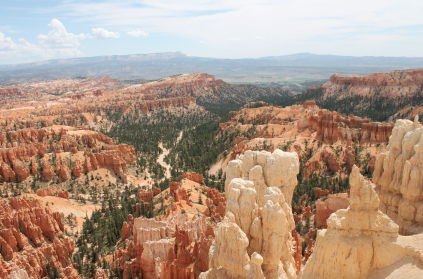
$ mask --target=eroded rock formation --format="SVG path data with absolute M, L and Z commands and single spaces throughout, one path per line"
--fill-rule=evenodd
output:
M 409 235 L 423 232 L 423 195 L 422 191 L 423 187 L 423 127 L 416 116 L 414 123 L 408 120 L 398 120 L 396 123 L 389 141 L 388 152 L 382 154 L 377 158 L 373 181 L 376 185 L 381 202 L 380 210 L 391 218 L 399 225 L 401 234 Z
M 398 236 L 399 227 L 386 215 L 379 210 L 379 199 L 374 189 L 374 184 L 362 176 L 358 168 L 354 165 L 350 178 L 350 207 L 333 212 L 327 222 L 328 229 L 318 231 L 314 251 L 307 263 L 300 273 L 298 278 L 371 278 L 392 272 L 392 268 L 399 268 L 411 261 L 422 267 L 423 253 L 418 244 L 423 240 L 422 235 L 408 237 Z M 423 269 L 414 270 L 406 267 L 400 274 L 408 279 L 407 272 L 417 278 L 423 275 Z
M 16 197 L 10 199 L 12 207 L 4 200 L 0 198 L 0 243 L 1 248 L 0 265 L 0 278 L 42 278 L 47 275 L 46 266 L 49 264 L 57 267 L 61 273 L 63 278 L 79 278 L 76 270 L 72 267 L 70 259 L 74 250 L 74 242 L 69 238 L 64 235 L 64 227 L 61 214 L 57 212 L 52 212 L 47 208 L 43 210 L 37 200 L 32 201 L 25 198 Z
M 342 194 L 339 194 L 329 195 L 328 198 L 323 201 L 320 198 L 316 203 L 316 215 L 315 213 L 316 224 L 317 228 L 327 228 L 327 224 L 326 222 L 330 215 L 340 209 L 344 209 L 348 208 L 349 204 L 349 201 L 346 193 Z
M 214 232 L 211 226 L 206 223 L 205 217 L 201 218 L 193 217 L 192 219 L 186 214 L 182 214 L 178 211 L 175 215 L 164 221 L 157 221 L 154 219 L 136 218 L 132 221 L 128 219 L 122 230 L 126 237 L 131 225 L 134 240 L 129 244 L 127 249 L 122 248 L 114 253 L 115 260 L 113 263 L 113 268 L 120 267 L 123 271 L 123 278 L 130 278 L 129 272 L 132 271 L 134 277 L 138 274 L 143 273 L 143 278 L 168 279 L 184 279 L 197 278 L 200 272 L 208 270 L 208 266 L 209 260 L 208 251 L 214 239 Z
M 292 239 L 291 232 L 295 225 L 290 205 L 294 188 L 297 183 L 296 176 L 299 171 L 299 161 L 297 153 L 283 152 L 277 148 L 273 153 L 267 152 L 248 151 L 237 159 L 230 162 L 227 171 L 226 189 L 227 201 L 226 212 L 224 220 L 220 226 L 216 235 L 216 239 L 210 250 L 210 269 L 200 275 L 200 279 L 215 278 L 295 278 L 297 270 L 293 254 Z

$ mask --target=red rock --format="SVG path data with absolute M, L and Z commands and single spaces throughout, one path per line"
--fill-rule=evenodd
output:
M 157 195 L 162 192 L 161 191 L 160 189 L 156 187 L 152 187 L 154 197 L 155 196 Z
M 294 252 L 293 256 L 295 261 L 296 272 L 297 276 L 300 270 L 301 270 L 302 264 L 302 245 L 298 235 L 296 231 L 294 229 L 291 233 L 294 241 L 293 242 Z
M 79 177 L 84 173 L 84 169 L 82 164 L 80 160 L 78 158 L 77 161 L 76 161 L 72 171 L 73 176 L 78 177 Z
M 332 213 L 340 209 L 344 209 L 348 208 L 349 204 L 349 201 L 347 197 L 347 194 L 343 194 L 329 195 L 327 199 L 323 202 L 320 198 L 316 203 L 316 212 L 315 216 L 317 224 L 317 228 L 326 228 L 327 226 L 326 221 Z
M 309 206 L 305 206 L 305 202 L 303 200 L 302 205 L 302 210 L 303 216 L 311 216 L 313 215 L 311 211 L 311 207 Z
M 235 145 L 243 141 L 248 140 L 248 138 L 244 138 L 237 136 L 233 142 L 232 144 Z
M 4 181 L 9 182 L 15 182 L 16 180 L 16 176 L 15 172 L 11 169 L 9 165 L 3 162 L 1 164 L 1 174 L 3 175 Z
M 320 188 L 316 188 L 318 187 L 314 188 L 315 196 L 318 199 L 325 196 L 329 194 L 330 191 L 328 189 L 324 190 L 323 190 Z
M 316 105 L 315 101 L 305 101 L 307 102 L 303 102 L 303 107 L 306 108 L 312 108 L 316 107 Z
M 316 171 L 320 169 L 320 165 L 319 162 L 314 160 L 315 161 L 310 161 L 305 164 L 304 167 L 304 178 L 310 178 L 312 174 Z
M 48 180 L 52 179 L 53 175 L 53 169 L 49 162 L 45 160 L 43 160 L 42 163 L 42 173 L 43 179 Z
M 345 162 L 348 170 L 351 171 L 353 166 L 355 163 L 355 153 L 354 149 L 350 146 L 348 146 L 345 152 Z
M 54 193 L 51 188 L 47 188 L 46 190 L 46 194 L 49 196 L 54 196 Z
M 38 190 L 37 191 L 37 195 L 42 197 L 47 196 L 46 191 L 44 189 L 40 189 Z
M 38 165 L 36 161 L 34 159 L 31 163 L 31 173 L 32 175 L 36 175 L 38 172 Z
M 203 175 L 198 174 L 194 172 L 187 172 L 183 174 L 182 175 L 182 179 L 187 179 L 201 184 L 202 183 L 204 182 L 203 177 Z
M 340 167 L 336 157 L 335 153 L 330 150 L 329 150 L 326 148 L 324 148 L 320 154 L 320 160 L 326 163 L 327 167 L 330 171 L 337 172 L 339 171 Z
M 69 199 L 69 195 L 68 191 L 64 190 L 62 190 L 64 191 L 61 190 L 57 191 L 57 196 L 65 199 Z
M 148 203 L 153 197 L 154 196 L 152 191 L 148 191 L 141 189 L 138 191 L 137 198 L 137 199 L 144 202 L 144 203 Z

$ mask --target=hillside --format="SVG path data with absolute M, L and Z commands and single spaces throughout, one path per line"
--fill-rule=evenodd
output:
M 324 108 L 347 114 L 354 114 L 363 117 L 368 117 L 378 121 L 394 120 L 400 118 L 406 118 L 411 119 L 417 114 L 421 114 L 421 107 L 423 107 L 423 69 L 417 69 L 415 70 L 400 70 L 373 74 L 366 76 L 347 76 L 333 75 L 328 82 L 322 85 L 309 88 L 305 93 L 295 96 L 284 104 L 288 105 L 293 104 L 299 104 L 305 101 L 314 100 L 316 104 Z

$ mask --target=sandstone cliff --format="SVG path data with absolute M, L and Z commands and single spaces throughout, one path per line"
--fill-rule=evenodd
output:
M 225 219 L 220 226 L 216 235 L 216 239 L 210 250 L 210 269 L 200 275 L 200 279 L 213 278 L 296 278 L 296 265 L 293 256 L 292 238 L 291 232 L 294 228 L 294 221 L 290 205 L 294 188 L 297 183 L 296 176 L 299 171 L 299 163 L 298 156 L 295 152 L 289 153 L 276 149 L 273 153 L 248 151 L 237 159 L 229 163 L 227 170 L 227 182 L 225 189 L 227 200 Z
M 423 127 L 418 121 L 417 116 L 414 122 L 407 120 L 398 120 L 396 123 L 389 141 L 389 151 L 382 154 L 377 158 L 373 181 L 377 185 L 377 189 L 381 202 L 380 210 L 389 216 L 399 225 L 401 234 L 409 235 L 423 232 L 423 196 L 422 192 L 423 184 Z
M 418 244 L 423 240 L 422 235 L 410 237 L 398 236 L 399 227 L 386 215 L 379 210 L 379 199 L 374 189 L 374 184 L 361 175 L 358 168 L 354 166 L 350 179 L 350 207 L 333 212 L 327 222 L 328 230 L 318 230 L 316 245 L 313 253 L 300 273 L 298 278 L 383 278 L 379 276 L 384 273 L 386 278 L 391 272 L 393 268 L 400 268 L 410 262 L 416 263 L 421 268 L 411 269 L 406 267 L 400 270 L 402 278 L 420 278 L 423 274 L 422 264 L 423 258 L 423 253 Z
M 61 273 L 62 278 L 70 278 L 79 279 L 77 272 L 71 265 L 70 258 L 73 253 L 75 244 L 72 240 L 64 235 L 64 227 L 61 214 L 57 212 L 52 212 L 47 208 L 43 210 L 37 200 L 32 201 L 25 198 L 15 197 L 17 198 L 10 198 L 11 206 L 5 200 L 0 198 L 0 245 L 1 249 L 0 264 L 0 278 L 42 278 L 47 275 L 46 266 L 51 265 L 56 266 Z

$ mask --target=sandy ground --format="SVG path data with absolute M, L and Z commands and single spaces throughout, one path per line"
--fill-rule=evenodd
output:
M 73 231 L 79 231 L 82 229 L 82 225 L 86 216 L 90 217 L 93 211 L 101 208 L 101 205 L 97 204 L 95 205 L 89 202 L 86 204 L 79 203 L 75 200 L 71 199 L 67 200 L 62 198 L 53 196 L 49 196 L 41 197 L 35 194 L 26 194 L 25 197 L 32 199 L 36 199 L 40 201 L 41 205 L 47 207 L 54 212 L 58 212 L 63 213 L 64 218 L 65 217 L 71 214 L 71 213 L 76 216 L 77 223 L 75 228 Z M 73 230 L 69 226 L 65 225 L 68 230 L 72 231 Z
M 171 176 L 170 169 L 171 171 L 171 166 L 167 164 L 164 160 L 165 157 L 170 153 L 171 149 L 167 149 L 163 147 L 162 143 L 160 141 L 159 145 L 159 149 L 160 147 L 163 151 L 159 156 L 157 162 L 166 169 L 165 174 L 165 178 L 168 178 L 168 180 Z M 183 133 L 183 131 L 181 131 L 177 139 L 176 143 L 178 143 L 182 137 Z

